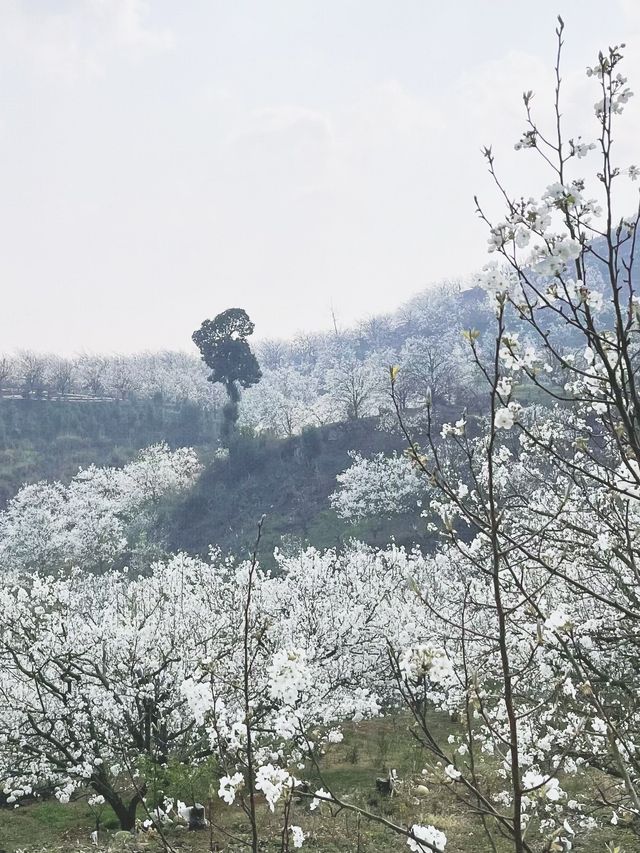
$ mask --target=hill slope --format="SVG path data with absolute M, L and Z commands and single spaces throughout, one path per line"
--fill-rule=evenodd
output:
M 78 402 L 35 399 L 0 399 L 0 507 L 16 493 L 21 485 L 44 479 L 68 481 L 80 468 L 91 464 L 120 466 L 129 461 L 140 448 L 165 440 L 171 446 L 211 446 L 217 440 L 218 424 L 216 413 L 191 402 L 167 404 L 157 400 L 121 401 L 92 401 Z
M 352 538 L 357 538 L 370 544 L 383 545 L 392 538 L 408 547 L 427 544 L 428 537 L 415 512 L 386 519 L 380 518 L 354 524 L 339 518 L 330 506 L 329 496 L 336 488 L 336 475 L 353 463 L 348 452 L 354 449 L 366 456 L 382 451 L 386 453 L 402 450 L 407 444 L 399 435 L 378 431 L 375 418 L 303 431 L 301 435 L 282 440 L 265 437 L 250 438 L 242 437 L 235 443 L 227 459 L 210 460 L 195 487 L 186 495 L 166 505 L 162 512 L 158 535 L 168 549 L 205 554 L 211 544 L 224 551 L 244 555 L 252 551 L 258 522 L 266 514 L 260 558 L 268 563 L 274 547 L 291 548 L 306 544 L 321 547 L 335 547 Z

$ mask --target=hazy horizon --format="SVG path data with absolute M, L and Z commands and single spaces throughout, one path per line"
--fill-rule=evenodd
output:
M 4 81 L 5 109 L 0 124 L 3 247 L 0 256 L 4 295 L 0 349 L 28 348 L 69 354 L 78 351 L 191 350 L 190 335 L 202 320 L 230 306 L 244 307 L 256 324 L 256 338 L 286 337 L 330 327 L 332 310 L 343 327 L 369 315 L 392 310 L 431 283 L 468 276 L 486 261 L 486 231 L 474 214 L 474 192 L 491 204 L 494 197 L 479 150 L 492 143 L 507 184 L 518 193 L 542 190 L 531 152 L 514 152 L 513 145 L 523 130 L 521 91 L 535 89 L 535 105 L 544 117 L 552 94 L 556 15 L 561 12 L 567 24 L 563 82 L 579 121 L 597 97 L 584 72 L 602 46 L 626 41 L 626 70 L 633 90 L 640 78 L 640 4 L 619 0 L 606 10 L 594 0 L 542 0 L 534 8 L 501 0 L 484 5 L 468 0 L 459 3 L 283 0 L 278 4 L 120 0 L 63 0 L 54 7 L 43 0 L 9 0 L 0 6 L 0 69 Z M 636 110 L 622 118 L 618 160 L 630 163 L 640 128 Z

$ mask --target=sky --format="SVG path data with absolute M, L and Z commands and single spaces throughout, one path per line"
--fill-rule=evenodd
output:
M 256 324 L 256 338 L 286 337 L 331 326 L 333 314 L 341 327 L 397 307 L 417 292 L 445 279 L 466 279 L 486 262 L 486 232 L 474 212 L 474 193 L 497 215 L 500 211 L 479 150 L 492 143 L 503 178 L 515 195 L 540 193 L 549 182 L 529 152 L 513 151 L 523 128 L 521 92 L 533 89 L 537 113 L 546 122 L 552 97 L 556 14 L 567 23 L 563 79 L 566 119 L 587 141 L 594 137 L 595 85 L 584 73 L 600 48 L 625 41 L 629 82 L 640 86 L 640 3 L 635 0 L 448 0 L 0 0 L 0 352 L 23 348 L 62 353 L 189 349 L 191 332 L 205 319 L 229 307 L 244 307 Z M 631 101 L 616 140 L 622 165 L 639 161 L 640 103 Z M 597 168 L 586 159 L 585 174 Z

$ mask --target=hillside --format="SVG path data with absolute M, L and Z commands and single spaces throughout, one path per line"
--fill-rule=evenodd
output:
M 261 341 L 255 348 L 264 373 L 261 381 L 243 394 L 240 409 L 240 434 L 233 442 L 227 459 L 218 456 L 221 389 L 206 382 L 206 368 L 192 355 L 164 353 L 125 357 L 80 357 L 76 360 L 22 353 L 2 358 L 6 373 L 0 396 L 0 505 L 4 506 L 23 484 L 45 479 L 67 481 L 81 468 L 91 464 L 120 466 L 131 460 L 138 449 L 157 442 L 197 448 L 206 468 L 195 489 L 162 507 L 156 535 L 163 548 L 205 554 L 212 544 L 226 553 L 245 554 L 251 549 L 258 518 L 267 515 L 262 551 L 268 561 L 274 547 L 337 546 L 354 537 L 378 546 L 393 537 L 402 545 L 425 544 L 423 525 L 412 514 L 352 523 L 339 519 L 328 503 L 339 473 L 351 465 L 349 450 L 365 456 L 402 450 L 406 444 L 398 436 L 378 429 L 379 412 L 389 411 L 388 370 L 390 363 L 399 366 L 396 392 L 403 407 L 421 409 L 429 396 L 442 417 L 457 418 L 462 410 L 478 410 L 480 385 L 465 345 L 463 331 L 472 327 L 480 332 L 479 347 L 488 334 L 493 316 L 484 290 L 450 283 L 420 293 L 391 315 L 370 317 L 354 327 L 282 341 Z M 566 328 L 553 316 L 549 319 L 555 334 L 566 335 Z M 76 396 L 55 384 L 63 375 Z M 532 392 L 531 388 L 518 390 L 523 401 Z
M 369 418 L 320 428 L 307 428 L 301 435 L 283 439 L 264 436 L 239 438 L 233 445 L 228 458 L 210 460 L 195 487 L 186 494 L 165 505 L 161 516 L 158 536 L 168 550 L 206 555 L 211 544 L 224 551 L 246 556 L 252 549 L 260 516 L 266 515 L 261 546 L 261 562 L 271 565 L 274 546 L 287 551 L 310 545 L 322 548 L 339 546 L 353 537 L 377 547 L 393 539 L 408 547 L 427 544 L 428 536 L 415 512 L 388 518 L 381 517 L 353 524 L 338 517 L 330 505 L 329 496 L 336 488 L 336 476 L 353 463 L 348 452 L 355 449 L 364 456 L 404 450 L 406 443 L 399 434 L 379 431 L 377 418 Z
M 261 559 L 270 561 L 273 549 L 303 546 L 335 547 L 354 537 L 376 546 L 394 539 L 403 545 L 426 544 L 424 527 L 415 513 L 352 523 L 337 517 L 328 499 L 336 487 L 336 476 L 351 465 L 350 450 L 366 456 L 403 450 L 406 443 L 397 433 L 379 430 L 379 413 L 390 409 L 388 366 L 396 363 L 400 369 L 396 390 L 404 407 L 422 409 L 429 394 L 440 417 L 455 420 L 464 407 L 471 411 L 478 407 L 478 383 L 464 348 L 463 329 L 472 327 L 486 333 L 492 318 L 485 292 L 479 288 L 448 284 L 419 294 L 391 315 L 372 317 L 352 328 L 315 335 L 301 335 L 291 342 L 264 341 L 256 347 L 264 375 L 260 383 L 242 394 L 239 432 L 226 459 L 218 454 L 221 389 L 206 382 L 204 366 L 192 357 L 164 354 L 120 358 L 82 357 L 76 361 L 22 354 L 3 360 L 10 365 L 11 393 L 0 398 L 0 504 L 4 506 L 23 484 L 45 479 L 68 482 L 78 469 L 92 464 L 122 467 L 140 448 L 162 441 L 172 447 L 195 446 L 206 468 L 195 488 L 161 505 L 155 537 L 164 549 L 205 555 L 211 545 L 241 556 L 251 551 L 258 519 L 266 515 Z M 59 373 L 72 377 L 79 398 L 59 394 L 52 380 Z M 39 364 L 41 382 L 35 390 L 25 368 Z M 88 383 L 99 367 L 100 382 Z
M 19 398 L 15 399 L 0 399 L 0 506 L 4 506 L 23 484 L 36 482 L 43 479 L 68 481 L 78 470 L 91 464 L 121 466 L 131 459 L 138 449 L 164 440 L 172 447 L 189 445 L 210 447 L 216 441 L 218 429 L 216 412 L 191 402 L 167 403 L 157 400 L 101 401 L 74 401 Z

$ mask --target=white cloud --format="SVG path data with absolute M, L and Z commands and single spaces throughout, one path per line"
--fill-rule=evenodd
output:
M 0 46 L 29 68 L 41 76 L 70 81 L 87 76 L 103 76 L 114 54 L 120 52 L 135 58 L 172 49 L 174 42 L 170 28 L 154 28 L 148 22 L 151 11 L 149 3 L 144 0 L 81 0 L 40 4 L 33 4 L 26 0 L 5 0 L 0 6 Z
M 112 19 L 117 43 L 133 49 L 137 52 L 144 53 L 162 51 L 172 49 L 174 45 L 173 33 L 168 28 L 156 29 L 147 26 L 146 22 L 151 10 L 150 3 L 145 0 L 90 0 L 95 5 L 106 13 L 106 20 Z

